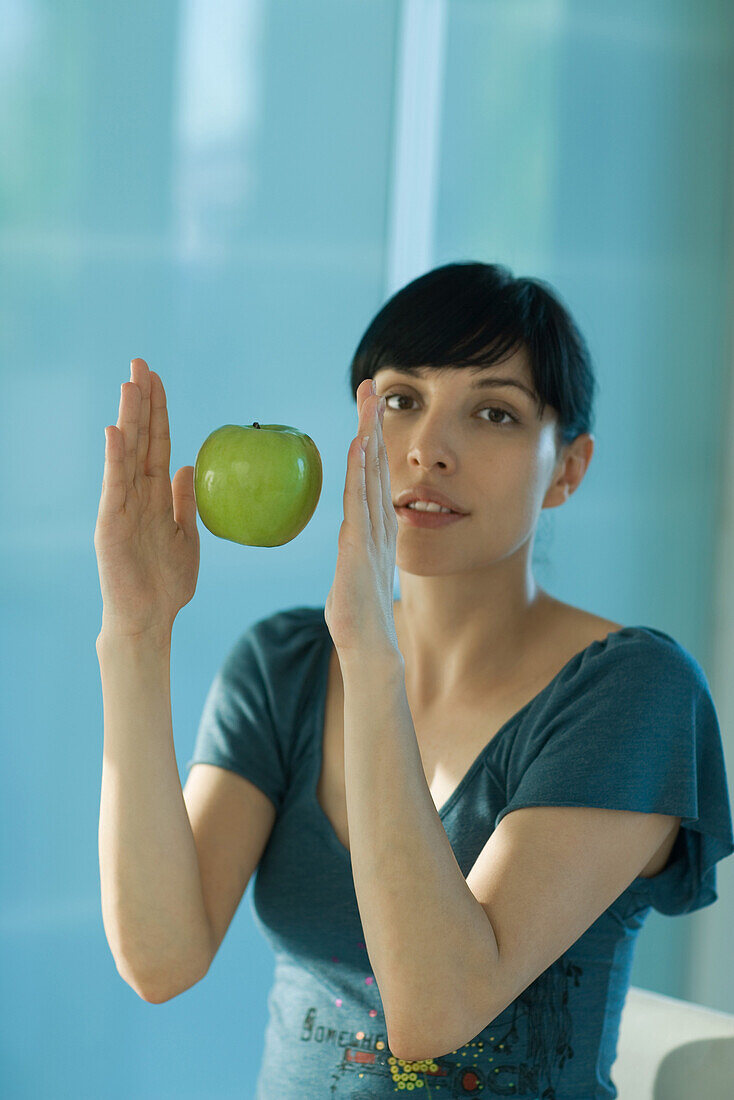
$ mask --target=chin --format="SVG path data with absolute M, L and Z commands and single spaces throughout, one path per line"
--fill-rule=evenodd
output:
M 467 572 L 476 567 L 466 561 L 460 562 L 457 557 L 448 558 L 444 550 L 441 554 L 427 552 L 411 554 L 404 554 L 396 556 L 396 568 L 405 574 L 417 576 L 439 576 Z

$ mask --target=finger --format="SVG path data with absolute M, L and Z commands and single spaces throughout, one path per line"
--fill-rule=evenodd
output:
M 365 453 L 362 447 L 361 432 L 352 440 L 348 450 L 347 461 L 347 469 L 343 499 L 343 507 L 344 517 L 347 527 L 355 531 L 360 544 L 364 542 L 370 530 L 369 512 L 366 495 L 365 482 Z
M 111 425 L 105 428 L 105 460 L 101 498 L 98 515 L 104 512 L 119 512 L 124 504 L 126 496 L 126 488 L 124 468 L 124 440 L 120 432 L 115 430 Z
M 372 394 L 372 379 L 368 378 L 362 381 L 359 385 L 356 392 L 358 419 L 359 420 L 362 414 L 362 408 L 365 402 Z
M 123 460 L 125 481 L 128 486 L 132 486 L 136 465 L 138 420 L 141 396 L 139 387 L 133 382 L 126 382 L 121 385 L 121 393 L 117 426 L 123 437 Z
M 170 481 L 170 457 L 171 451 L 169 422 L 167 410 L 167 401 L 163 383 L 156 372 L 150 371 L 151 387 L 150 434 L 147 472 L 152 477 Z
M 373 537 L 376 544 L 380 543 L 385 538 L 385 527 L 382 516 L 383 508 L 378 439 L 379 429 L 377 410 L 380 399 L 375 396 L 365 401 L 363 408 L 362 426 L 360 432 L 362 436 L 369 435 L 368 445 L 365 455 L 365 475 L 366 495 Z
M 382 506 L 386 535 L 396 537 L 398 530 L 398 522 L 392 501 L 388 458 L 382 430 L 382 417 L 380 417 L 379 424 L 378 444 L 380 463 L 380 468 L 382 495 Z
M 135 382 L 141 391 L 141 401 L 138 422 L 138 430 L 135 475 L 140 478 L 146 474 L 146 464 L 149 447 L 151 379 L 150 374 L 146 361 L 140 358 L 130 360 L 131 380 Z

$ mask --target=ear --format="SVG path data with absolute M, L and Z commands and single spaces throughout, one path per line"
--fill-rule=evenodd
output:
M 564 503 L 576 490 L 580 484 L 590 463 L 594 451 L 595 437 L 589 432 L 581 434 L 569 443 L 563 445 L 553 473 L 553 477 L 543 500 L 542 508 L 556 507 Z

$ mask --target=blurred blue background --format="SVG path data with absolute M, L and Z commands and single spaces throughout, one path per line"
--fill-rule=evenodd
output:
M 479 259 L 547 280 L 560 292 L 590 344 L 599 378 L 595 454 L 581 491 L 565 506 L 541 514 L 535 579 L 557 597 L 620 622 L 653 625 L 673 635 L 703 665 L 717 703 L 729 773 L 734 774 L 734 700 L 724 674 L 734 660 L 731 411 L 733 6 L 726 0 L 435 0 L 229 0 L 117 4 L 0 0 L 0 331 L 3 352 L 0 427 L 2 537 L 0 692 L 3 716 L 0 1091 L 7 1098 L 238 1099 L 252 1095 L 262 1049 L 273 957 L 252 923 L 249 888 L 205 980 L 163 1006 L 145 1003 L 118 976 L 102 924 L 97 843 L 103 732 L 101 687 L 95 645 L 103 611 L 93 541 L 103 470 L 105 425 L 114 424 L 131 357 L 141 356 L 165 381 L 172 437 L 171 472 L 191 463 L 207 434 L 224 423 L 281 422 L 308 431 L 321 451 L 325 477 L 319 508 L 301 536 L 279 549 L 250 548 L 216 538 L 200 522 L 201 564 L 196 595 L 175 620 L 171 660 L 173 728 L 182 784 L 207 690 L 230 647 L 251 622 L 282 608 L 323 605 L 333 579 L 348 447 L 357 426 L 348 380 L 349 359 L 372 316 L 398 287 L 442 262 Z M 719 864 L 719 903 L 678 919 L 651 913 L 638 941 L 631 984 L 734 1012 L 734 966 L 728 934 L 734 912 L 732 866 Z

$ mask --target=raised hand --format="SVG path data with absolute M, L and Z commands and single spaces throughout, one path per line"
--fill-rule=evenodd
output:
M 365 655 L 384 654 L 391 657 L 400 653 L 393 615 L 393 591 L 398 523 L 391 497 L 388 458 L 382 435 L 382 417 L 385 401 L 373 394 L 371 380 L 365 379 L 357 389 L 358 430 L 348 449 L 344 501 L 344 519 L 339 533 L 336 572 L 325 606 L 325 620 L 341 663 L 355 657 L 358 663 Z M 366 436 L 366 453 L 362 444 Z
M 181 467 L 170 482 L 170 436 L 164 387 L 158 373 L 149 370 L 144 359 L 131 361 L 131 380 L 122 384 L 117 425 L 107 426 L 103 483 L 94 538 L 103 602 L 102 632 L 106 635 L 169 637 L 177 612 L 191 600 L 196 588 L 200 556 L 192 466 Z

